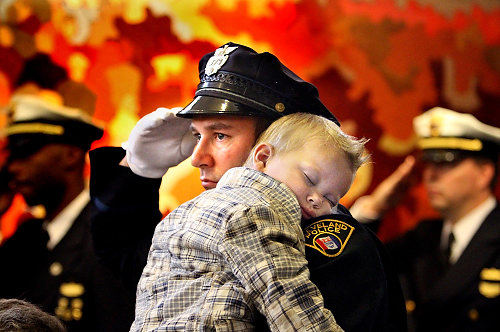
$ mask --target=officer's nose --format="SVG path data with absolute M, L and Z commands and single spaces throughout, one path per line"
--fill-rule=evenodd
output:
M 10 174 L 14 176 L 20 172 L 25 168 L 25 164 L 22 159 L 10 159 L 8 162 L 8 164 L 7 169 Z
M 440 166 L 432 163 L 427 163 L 429 164 L 425 164 L 423 171 L 423 181 L 427 183 L 436 181 L 439 177 L 441 172 Z
M 191 158 L 191 163 L 193 167 L 202 168 L 209 167 L 213 166 L 213 158 L 211 154 L 210 147 L 209 143 L 207 139 L 201 138 L 198 142 L 193 151 Z

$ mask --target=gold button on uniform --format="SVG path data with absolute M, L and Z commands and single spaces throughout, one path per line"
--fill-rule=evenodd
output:
M 472 321 L 477 321 L 479 318 L 479 312 L 475 309 L 470 309 L 468 313 L 469 319 Z
M 405 303 L 406 305 L 406 309 L 407 313 L 410 313 L 414 311 L 416 306 L 415 302 L 411 300 L 407 300 Z
M 55 262 L 51 264 L 49 268 L 49 272 L 53 277 L 57 276 L 61 274 L 63 270 L 63 266 L 59 262 Z
M 282 103 L 276 103 L 275 106 L 276 111 L 280 112 L 280 113 L 284 111 L 285 109 L 285 105 Z

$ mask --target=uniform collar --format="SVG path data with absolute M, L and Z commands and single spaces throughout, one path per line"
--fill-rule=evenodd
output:
M 453 233 L 455 240 L 451 250 L 450 261 L 451 263 L 455 263 L 461 255 L 478 229 L 486 218 L 496 206 L 496 201 L 494 197 L 490 196 L 482 203 L 459 220 L 454 225 L 450 220 L 445 220 L 441 237 L 441 243 L 443 247 L 447 245 L 448 237 L 451 231 Z
M 83 190 L 80 194 L 57 215 L 52 221 L 44 223 L 44 227 L 49 235 L 49 240 L 47 244 L 47 249 L 51 250 L 57 245 L 66 234 L 73 224 L 74 221 L 84 208 L 90 200 L 89 190 Z

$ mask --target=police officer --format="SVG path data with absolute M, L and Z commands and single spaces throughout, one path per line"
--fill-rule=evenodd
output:
M 91 152 L 91 193 L 96 209 L 93 221 L 93 232 L 95 244 L 105 261 L 134 289 L 145 264 L 154 228 L 161 217 L 158 211 L 158 190 L 161 178 L 168 169 L 190 156 L 192 165 L 200 169 L 200 180 L 205 189 L 214 188 L 220 178 L 229 168 L 243 165 L 258 135 L 275 119 L 283 115 L 301 111 L 321 115 L 337 123 L 336 119 L 320 101 L 317 89 L 311 84 L 302 80 L 270 53 L 259 53 L 242 45 L 229 43 L 202 57 L 199 65 L 200 81 L 193 102 L 179 110 L 159 109 L 141 119 L 131 132 L 124 151 L 116 148 L 102 148 Z M 321 236 L 336 235 L 341 228 L 341 247 L 333 250 L 314 250 L 309 257 L 315 262 L 309 266 L 317 284 L 340 326 L 349 331 L 388 330 L 405 330 L 406 324 L 398 281 L 392 278 L 375 240 L 363 226 L 359 225 L 344 208 L 342 216 L 330 216 L 334 221 L 315 220 L 311 227 L 325 229 Z M 324 222 L 335 226 L 318 226 Z M 354 272 L 358 275 L 339 275 Z M 316 242 L 311 236 L 311 247 Z M 349 267 L 348 273 L 342 267 Z
M 423 163 L 423 180 L 431 204 L 441 215 L 440 219 L 421 221 L 413 230 L 386 244 L 395 261 L 404 281 L 408 311 L 412 329 L 419 331 L 489 331 L 497 329 L 500 324 L 500 218 L 500 209 L 494 195 L 497 171 L 500 140 L 500 129 L 481 123 L 473 116 L 438 107 L 435 107 L 414 119 L 414 128 L 419 138 L 418 145 L 422 152 L 421 159 Z M 413 159 L 408 159 L 371 195 L 359 199 L 351 209 L 354 215 L 361 220 L 376 219 L 375 226 L 397 196 L 402 196 L 401 190 L 410 175 L 415 163 Z
M 13 97 L 9 106 L 10 121 L 5 131 L 8 143 L 7 148 L 9 155 L 7 164 L 11 179 L 9 184 L 12 190 L 21 194 L 29 206 L 42 205 L 45 211 L 45 219 L 30 219 L 21 224 L 14 235 L 0 245 L 0 262 L 2 269 L 0 276 L 0 298 L 22 298 L 38 305 L 45 311 L 58 317 L 70 331 L 127 331 L 130 323 L 133 306 L 126 303 L 123 295 L 126 291 L 119 280 L 113 278 L 110 271 L 98 263 L 92 244 L 90 230 L 89 193 L 84 184 L 84 169 L 86 153 L 92 142 L 102 136 L 103 130 L 91 121 L 91 117 L 79 109 L 68 108 L 47 101 L 38 96 L 17 94 Z

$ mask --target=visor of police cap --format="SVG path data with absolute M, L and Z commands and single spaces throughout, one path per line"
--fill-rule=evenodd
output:
M 468 156 L 478 155 L 478 153 L 471 153 L 473 152 L 468 153 L 463 150 L 441 149 L 426 149 L 421 151 L 420 160 L 427 163 L 439 164 L 446 163 L 453 163 L 458 162 L 464 159 Z
M 32 147 L 39 147 L 49 143 L 64 143 L 78 146 L 84 149 L 89 149 L 92 142 L 102 137 L 103 133 L 102 127 L 94 122 L 90 115 L 79 109 L 71 108 L 63 106 L 44 100 L 37 96 L 29 95 L 15 95 L 9 104 L 6 108 L 9 120 L 7 125 L 2 134 L 8 138 L 8 143 L 7 147 L 13 152 L 24 148 L 28 150 L 37 150 Z
M 423 152 L 425 157 L 431 160 L 453 161 L 462 156 L 472 154 L 490 156 L 497 156 L 500 144 L 500 129 L 483 123 L 476 119 L 473 115 L 462 113 L 439 107 L 435 107 L 415 118 L 413 122 L 414 129 L 418 137 L 418 146 Z
M 227 115 L 260 116 L 272 118 L 278 118 L 284 115 L 299 112 L 312 113 L 329 119 L 339 124 L 335 117 L 320 100 L 318 90 L 314 85 L 303 80 L 279 61 L 277 57 L 268 52 L 258 53 L 249 47 L 233 43 L 227 43 L 213 52 L 207 54 L 200 60 L 199 67 L 200 82 L 197 88 L 194 100 L 176 114 L 181 117 L 191 117 L 195 115 Z

